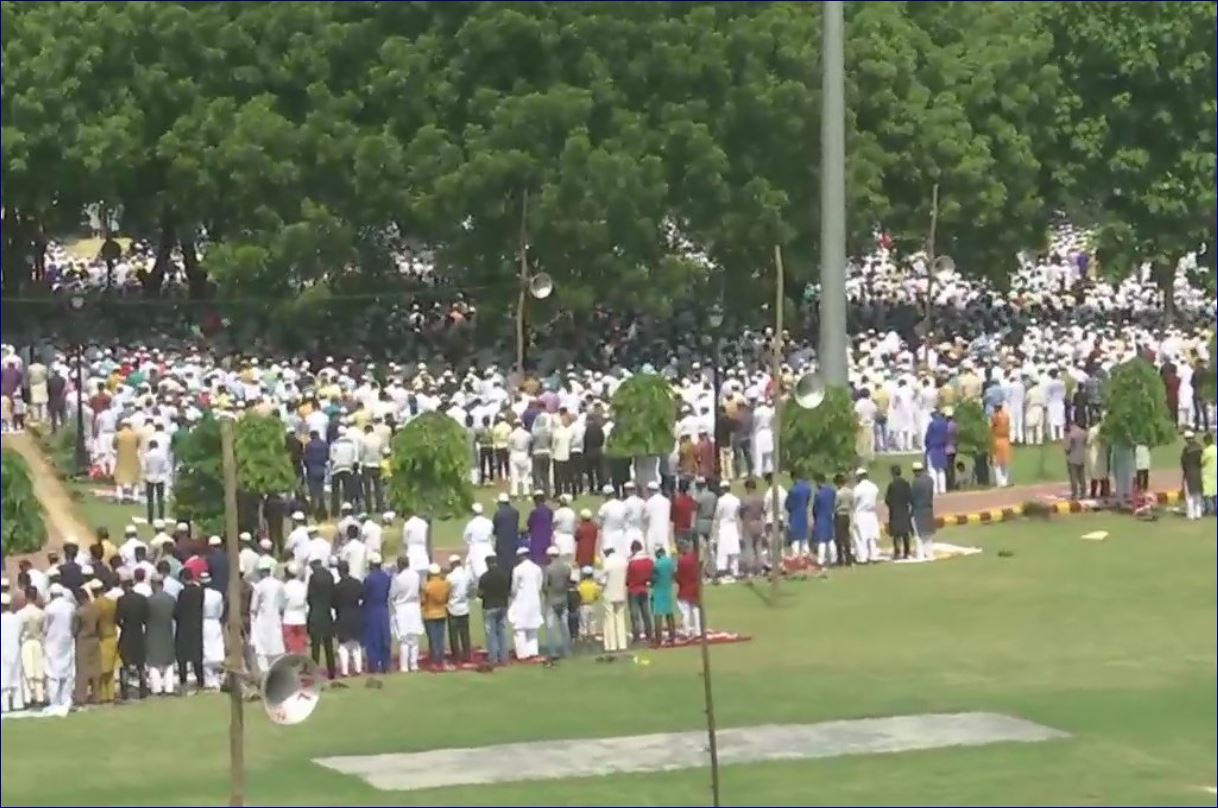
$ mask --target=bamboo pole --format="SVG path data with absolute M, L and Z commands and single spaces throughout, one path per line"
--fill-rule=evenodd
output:
M 241 611 L 242 578 L 239 572 L 237 486 L 233 426 L 233 417 L 227 416 L 220 418 L 220 428 L 224 485 L 226 540 L 229 569 L 227 627 L 228 653 L 227 672 L 230 704 L 229 740 L 230 806 L 244 806 L 244 709 L 243 694 L 244 684 L 241 672 L 244 668 Z
M 771 589 L 777 594 L 780 579 L 782 548 L 781 511 L 784 504 L 780 501 L 778 477 L 781 466 L 781 443 L 783 399 L 783 388 L 781 378 L 781 371 L 783 347 L 784 272 L 781 247 L 775 244 L 774 251 L 776 275 L 775 330 L 772 348 L 771 371 L 774 405 L 772 433 L 773 437 L 773 480 L 770 494 L 772 498 L 773 532 L 771 539 Z

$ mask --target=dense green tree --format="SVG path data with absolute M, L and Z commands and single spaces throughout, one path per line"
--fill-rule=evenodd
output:
M 1097 229 L 1096 243 L 1103 270 L 1121 274 L 1130 272 L 1146 259 L 1153 263 L 1157 277 L 1166 282 L 1181 257 L 1205 245 L 1209 248 L 1201 257 L 1212 283 L 1215 250 L 1216 195 L 1214 182 L 1218 107 L 1214 30 L 1218 20 L 1218 7 L 1211 3 L 1084 3 L 1044 3 L 1040 10 L 1043 23 L 1053 42 L 1052 59 L 1063 71 L 1064 87 L 1057 99 L 1057 136 L 1048 152 L 1054 189 L 1061 191 L 1063 207 Z
M 42 548 L 46 540 L 46 531 L 42 507 L 35 493 L 28 465 L 16 451 L 4 450 L 0 455 L 1 480 L 0 493 L 0 557 L 33 552 Z
M 77 229 L 88 204 L 115 212 L 121 233 L 151 242 L 158 260 L 143 281 L 148 294 L 160 294 L 175 251 L 180 251 L 192 296 L 251 297 L 261 322 L 285 323 L 353 294 L 398 294 L 390 253 L 427 246 L 452 283 L 482 290 L 488 316 L 513 306 L 522 247 L 533 270 L 554 275 L 559 288 L 551 302 L 529 307 L 532 318 L 584 312 L 595 302 L 628 303 L 664 317 L 675 299 L 722 288 L 728 308 L 750 312 L 772 301 L 773 246 L 783 246 L 793 297 L 817 275 L 820 6 L 802 3 L 240 3 L 3 3 L 3 268 L 6 293 L 36 286 L 48 237 Z M 941 187 L 936 252 L 951 254 L 963 270 L 1001 280 L 1016 250 L 1041 245 L 1050 214 L 1058 208 L 1097 226 L 1105 267 L 1122 270 L 1144 255 L 1165 267 L 1204 242 L 1212 275 L 1214 247 L 1214 4 L 850 3 L 847 21 L 848 230 L 852 254 L 867 250 L 876 228 L 892 233 L 902 251 L 921 249 L 929 229 L 931 189 Z
M 816 409 L 804 409 L 789 399 L 782 410 L 781 467 L 795 478 L 810 479 L 816 473 L 821 473 L 831 480 L 836 473 L 845 473 L 850 479 L 859 464 L 857 449 L 858 422 L 849 389 L 834 387 L 826 390 L 825 398 Z
M 445 519 L 467 514 L 473 501 L 473 489 L 469 478 L 470 446 L 465 429 L 442 412 L 427 412 L 413 419 L 395 434 L 391 443 L 390 475 L 387 498 L 397 512 L 418 514 L 429 519 Z

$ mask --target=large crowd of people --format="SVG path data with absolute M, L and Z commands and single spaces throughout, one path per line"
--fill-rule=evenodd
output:
M 1199 384 L 1208 367 L 1215 302 L 1187 283 L 1188 265 L 1179 267 L 1172 320 L 1165 318 L 1160 290 L 1145 277 L 1114 285 L 1093 278 L 1082 234 L 1065 228 L 1046 257 L 1022 261 L 1007 295 L 939 268 L 931 279 L 919 261 L 898 262 L 882 244 L 857 266 L 849 281 L 851 344 L 849 375 L 859 420 L 858 453 L 867 461 L 887 452 L 920 454 L 911 480 L 895 465 L 882 490 L 864 468 L 782 486 L 774 479 L 773 392 L 815 366 L 815 350 L 798 336 L 782 335 L 781 379 L 770 378 L 771 329 L 745 329 L 713 363 L 705 344 L 683 340 L 659 349 L 646 321 L 605 313 L 593 355 L 544 350 L 530 373 L 514 378 L 497 363 L 220 353 L 203 340 L 86 345 L 78 354 L 61 345 L 5 346 L 0 361 L 4 430 L 71 424 L 80 405 L 94 477 L 111 485 L 118 500 L 145 503 L 147 527 L 132 525 L 117 547 L 103 530 L 85 547 L 74 540 L 43 569 L 27 561 L 3 598 L 3 707 L 47 703 L 57 709 L 122 697 L 219 687 L 224 656 L 223 621 L 230 576 L 240 576 L 250 662 L 263 668 L 282 653 L 311 651 L 332 676 L 401 669 L 501 664 L 509 658 L 561 657 L 582 641 L 614 653 L 636 642 L 677 643 L 699 631 L 697 603 L 702 582 L 746 577 L 798 558 L 822 565 L 877 561 L 883 513 L 895 558 L 933 559 L 934 498 L 959 484 L 952 408 L 963 400 L 979 401 L 991 422 L 995 483 L 1011 485 L 1010 446 L 1061 442 L 1076 498 L 1108 494 L 1108 458 L 1099 435 L 1100 385 L 1113 366 L 1140 354 L 1160 367 L 1171 409 L 1187 439 L 1183 459 L 1190 516 L 1212 511 L 1218 458 L 1208 431 L 1216 417 Z M 299 484 L 243 525 L 240 570 L 229 570 L 222 539 L 171 521 L 176 447 L 208 409 L 257 412 L 281 418 Z M 493 514 L 477 506 L 464 530 L 464 553 L 434 547 L 425 514 L 393 514 L 385 501 L 388 447 L 393 430 L 426 412 L 443 412 L 467 429 L 471 481 L 501 489 Z M 649 468 L 605 456 L 615 388 L 633 373 L 659 373 L 670 381 L 681 405 L 671 453 Z M 485 657 L 472 651 L 470 613 L 481 603 Z M 55 277 L 97 279 L 97 268 L 69 262 Z M 401 548 L 397 560 L 388 559 L 386 533 L 400 526 Z M 768 548 L 776 530 L 786 538 L 786 559 L 772 558 Z M 445 318 L 472 316 L 473 303 L 461 299 Z M 597 508 L 574 509 L 587 494 L 604 498 Z M 689 335 L 701 332 L 696 318 L 680 326 Z M 1150 469 L 1139 450 L 1138 472 Z

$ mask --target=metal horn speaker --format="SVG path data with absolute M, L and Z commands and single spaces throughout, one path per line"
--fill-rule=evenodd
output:
M 796 403 L 804 409 L 814 409 L 822 403 L 825 397 L 826 387 L 818 373 L 811 372 L 803 375 L 797 380 L 794 390 L 793 397 Z
M 267 714 L 272 722 L 284 726 L 299 724 L 308 719 L 318 705 L 322 688 L 322 678 L 320 668 L 309 657 L 300 655 L 286 655 L 274 662 L 264 675 L 260 687 L 263 704 Z
M 554 282 L 550 275 L 546 273 L 538 273 L 529 280 L 528 288 L 530 295 L 534 298 L 539 300 L 548 298 L 552 293 L 554 289 Z

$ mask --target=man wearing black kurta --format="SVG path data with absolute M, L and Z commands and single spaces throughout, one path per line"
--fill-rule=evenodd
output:
M 910 558 L 910 538 L 912 527 L 912 491 L 909 482 L 901 476 L 901 468 L 894 464 L 891 468 L 892 479 L 887 488 L 884 501 L 888 511 L 888 529 L 893 542 L 893 559 Z
M 190 571 L 184 569 L 181 574 L 184 585 L 176 600 L 174 613 L 175 625 L 175 636 L 174 640 L 179 682 L 184 691 L 187 679 L 187 665 L 193 666 L 197 687 L 203 687 L 203 611 L 204 589 L 193 577 Z
M 363 623 L 362 618 L 362 610 L 363 584 L 349 574 L 349 569 L 345 561 L 338 564 L 339 579 L 334 587 L 333 602 L 336 619 L 335 631 L 339 645 L 339 656 L 343 675 L 347 675 L 350 671 L 347 664 L 349 660 L 353 662 L 354 673 L 358 674 L 362 672 L 362 658 L 361 647 Z
M 120 631 L 118 644 L 122 665 L 120 673 L 120 696 L 125 702 L 129 697 L 129 681 L 131 676 L 135 676 L 138 682 L 139 698 L 143 699 L 147 696 L 146 653 L 146 634 L 149 612 L 148 601 L 144 595 L 134 591 L 132 582 L 129 578 L 122 581 L 123 594 L 118 599 L 116 610 L 116 622 Z
M 312 660 L 318 664 L 320 655 L 324 651 L 328 676 L 332 681 L 335 677 L 334 624 L 332 610 L 334 606 L 335 584 L 332 576 L 319 559 L 315 558 L 311 563 L 311 573 L 307 589 L 307 628 L 310 639 Z

